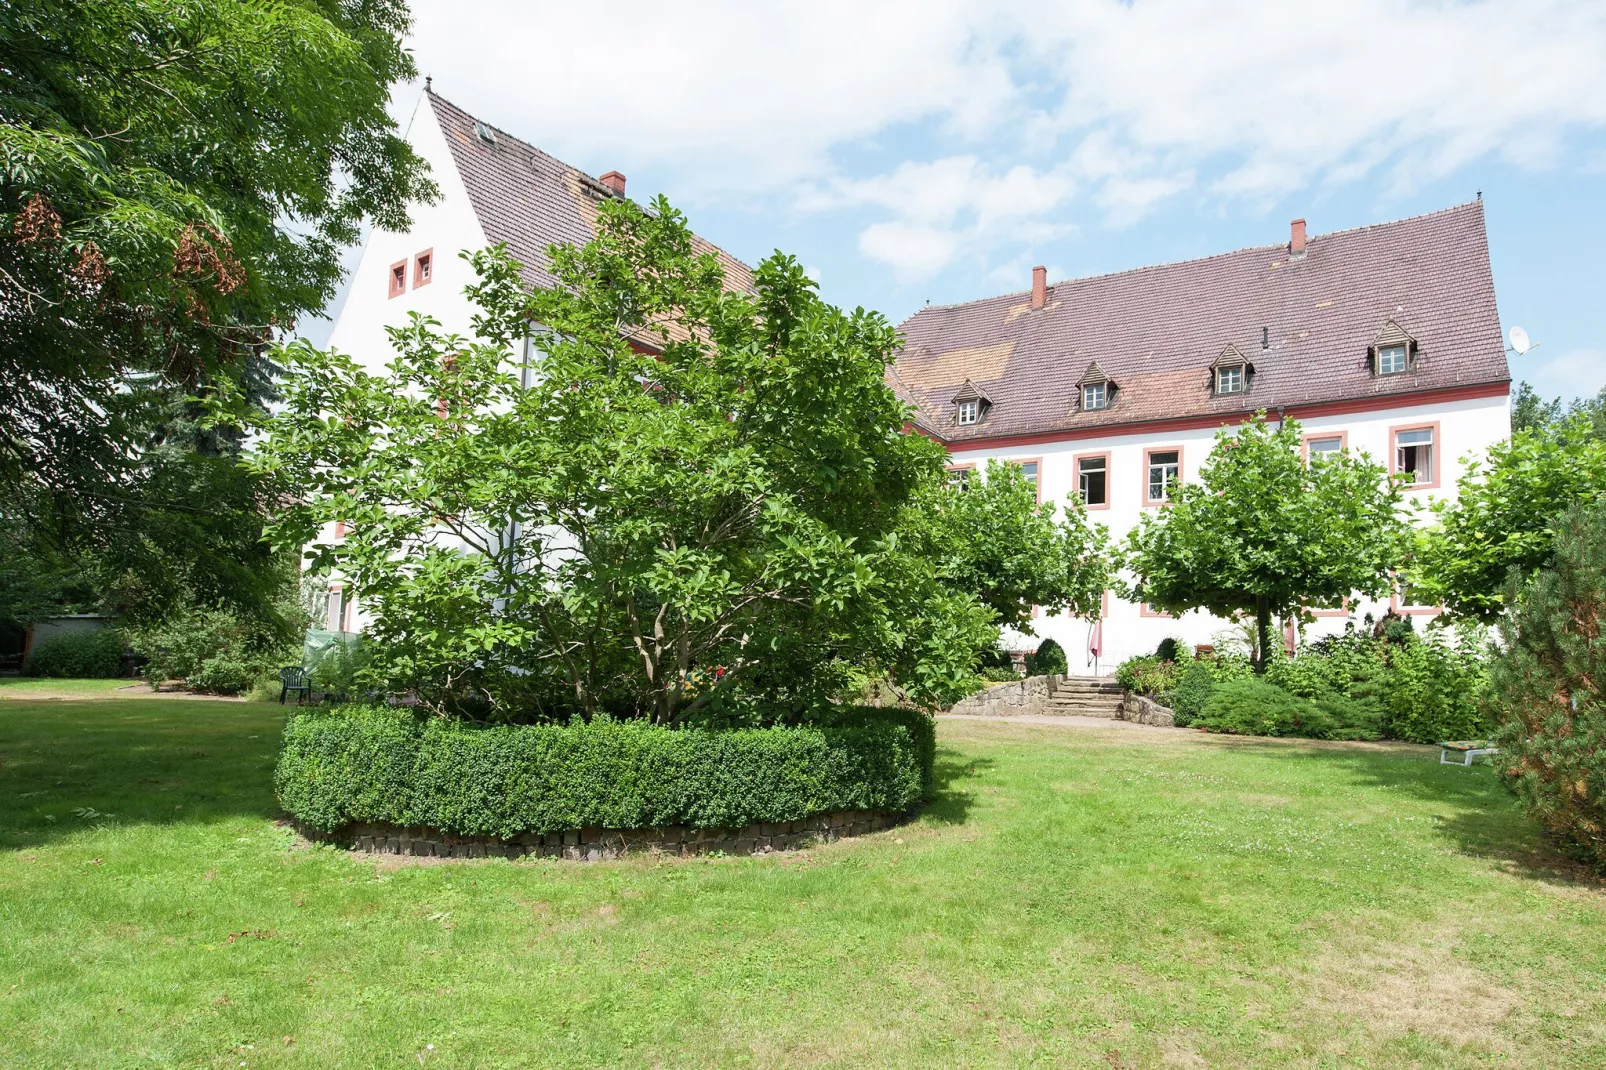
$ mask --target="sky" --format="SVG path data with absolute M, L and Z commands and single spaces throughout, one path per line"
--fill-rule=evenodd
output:
M 1546 397 L 1594 394 L 1606 379 L 1606 0 L 1483 2 L 1176 0 L 962 3 L 951 0 L 610 3 L 415 0 L 411 50 L 438 94 L 593 175 L 620 170 L 637 201 L 663 192 L 705 237 L 752 264 L 777 248 L 799 257 L 831 303 L 878 309 L 897 323 L 926 303 L 954 303 L 1029 288 L 1032 265 L 1047 264 L 1051 281 L 1287 241 L 1290 220 L 1305 217 L 1312 235 L 1429 212 L 1483 196 L 1503 328 L 1521 325 L 1539 345 L 1511 366 Z M 405 122 L 423 86 L 397 85 L 392 110 Z

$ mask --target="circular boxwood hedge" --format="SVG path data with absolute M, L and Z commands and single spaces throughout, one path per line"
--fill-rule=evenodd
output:
M 275 779 L 278 797 L 289 814 L 319 832 L 334 833 L 352 822 L 424 827 L 458 835 L 502 838 L 583 828 L 642 829 L 679 825 L 701 828 L 736 828 L 762 822 L 794 821 L 839 810 L 905 813 L 929 797 L 935 750 L 932 718 L 915 711 L 866 708 L 843 710 L 833 723 L 735 730 L 675 729 L 634 721 L 601 720 L 560 725 L 478 725 L 378 707 L 296 711 L 287 722 Z

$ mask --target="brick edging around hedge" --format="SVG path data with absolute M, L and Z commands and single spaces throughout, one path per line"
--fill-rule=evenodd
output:
M 297 824 L 299 831 L 308 838 L 365 853 L 430 857 L 470 858 L 535 856 L 584 861 L 614 859 L 630 853 L 654 852 L 685 857 L 710 853 L 754 855 L 794 849 L 892 828 L 912 816 L 861 811 L 839 811 L 797 821 L 753 824 L 737 829 L 697 829 L 681 826 L 631 830 L 593 828 L 545 833 L 528 833 L 510 840 L 480 836 L 458 836 L 427 828 L 406 828 L 385 824 L 353 824 L 330 836 Z

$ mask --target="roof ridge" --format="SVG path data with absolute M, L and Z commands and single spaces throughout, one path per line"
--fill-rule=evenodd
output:
M 1287 249 L 1287 242 L 1242 247 L 1213 254 L 1138 266 L 1114 271 L 1067 277 L 1049 284 L 1049 288 L 1070 283 L 1116 278 L 1144 272 L 1204 263 L 1252 252 Z M 1481 198 L 1430 211 L 1387 221 L 1356 226 L 1309 236 L 1308 242 L 1396 226 L 1474 208 L 1481 208 Z M 909 316 L 904 323 L 927 310 L 948 310 L 1017 297 L 1030 297 L 1030 288 L 948 304 L 928 304 Z

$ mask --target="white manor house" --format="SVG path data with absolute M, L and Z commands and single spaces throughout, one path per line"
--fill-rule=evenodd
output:
M 1467 461 L 1509 435 L 1509 375 L 1497 312 L 1481 200 L 1415 218 L 1322 235 L 1307 235 L 1304 219 L 1294 221 L 1287 241 L 1196 260 L 1050 284 L 1043 268 L 1034 269 L 1031 290 L 955 305 L 925 307 L 901 325 L 906 339 L 888 381 L 916 409 L 915 428 L 945 444 L 957 480 L 996 457 L 1024 465 L 1043 501 L 1080 498 L 1117 539 L 1199 473 L 1219 428 L 1239 423 L 1258 410 L 1302 424 L 1306 451 L 1363 450 L 1395 472 L 1414 474 L 1413 505 L 1452 495 Z M 376 231 L 367 239 L 329 344 L 376 369 L 390 358 L 384 327 L 403 324 L 411 311 L 432 315 L 449 331 L 469 333 L 471 309 L 462 291 L 473 278 L 458 253 L 505 241 L 531 286 L 550 285 L 544 250 L 552 242 L 584 242 L 592 236 L 598 203 L 625 195 L 625 176 L 615 171 L 593 178 L 425 91 L 408 130 L 409 143 L 429 162 L 443 194 L 437 204 L 416 206 L 407 232 Z M 1206 644 L 1229 623 L 1198 611 L 1175 619 L 1107 594 L 1102 622 L 1039 616 L 1034 629 L 1061 642 L 1075 674 L 1098 673 L 1172 635 L 1191 644 Z M 1346 619 L 1388 612 L 1432 617 L 1437 607 L 1409 605 L 1398 595 L 1380 602 L 1356 600 L 1344 610 L 1320 611 L 1304 639 L 1343 629 Z M 331 585 L 328 627 L 338 632 L 360 629 L 361 611 L 337 581 Z M 748 266 L 712 246 L 734 288 L 752 286 Z

